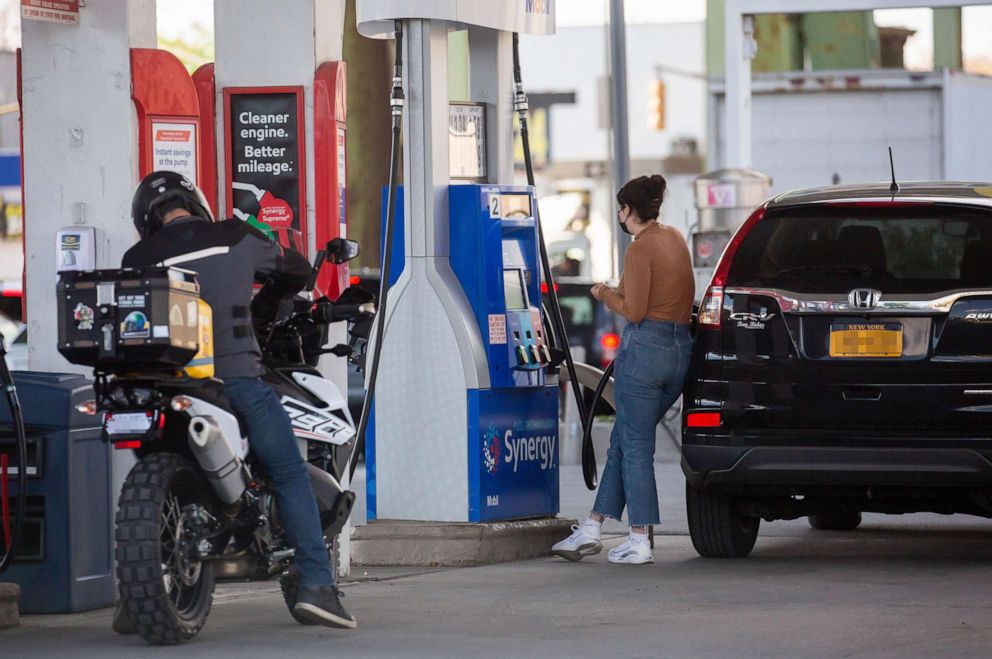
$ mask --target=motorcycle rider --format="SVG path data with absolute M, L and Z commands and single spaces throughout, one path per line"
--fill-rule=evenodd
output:
M 283 298 L 303 290 L 311 275 L 311 266 L 299 252 L 281 247 L 261 232 L 238 219 L 215 222 L 202 193 L 185 175 L 161 170 L 145 176 L 134 192 L 131 217 L 142 239 L 124 254 L 122 267 L 177 266 L 197 272 L 201 296 L 213 309 L 215 375 L 224 381 L 224 395 L 245 426 L 251 451 L 259 460 L 275 488 L 281 520 L 295 552 L 295 565 L 303 581 L 294 613 L 316 624 L 353 629 L 358 621 L 343 608 L 324 539 L 315 496 L 288 417 L 273 389 L 262 380 L 261 352 L 252 327 L 273 321 Z M 264 285 L 252 301 L 252 288 L 255 281 Z

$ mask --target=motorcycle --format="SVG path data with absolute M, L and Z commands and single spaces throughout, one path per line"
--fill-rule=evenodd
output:
M 123 484 L 115 524 L 115 554 L 122 606 L 141 636 L 149 643 L 163 645 L 182 643 L 195 637 L 207 620 L 217 581 L 280 579 L 283 596 L 291 614 L 302 624 L 311 624 L 292 613 L 302 584 L 293 564 L 293 550 L 282 527 L 275 494 L 260 464 L 254 459 L 238 419 L 224 400 L 222 381 L 139 373 L 115 376 L 96 374 L 94 412 L 103 412 L 104 438 L 116 448 L 133 450 L 137 460 Z M 322 354 L 332 354 L 361 365 L 374 311 L 374 295 L 352 286 L 335 301 L 295 299 L 288 314 L 264 329 L 260 338 L 265 381 L 275 389 L 290 419 L 311 480 L 329 552 L 336 551 L 336 540 L 350 513 L 355 497 L 340 484 L 355 426 L 344 394 L 314 367 Z M 337 264 L 357 257 L 358 243 L 335 239 L 316 257 L 310 289 L 327 255 Z M 329 324 L 348 321 L 349 342 L 325 349 Z

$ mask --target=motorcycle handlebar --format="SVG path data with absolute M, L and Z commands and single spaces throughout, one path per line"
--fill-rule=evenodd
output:
M 373 303 L 351 304 L 337 304 L 326 299 L 317 302 L 313 311 L 313 317 L 316 322 L 328 324 L 341 321 L 350 321 L 359 319 L 364 316 L 373 316 L 375 313 L 375 306 Z

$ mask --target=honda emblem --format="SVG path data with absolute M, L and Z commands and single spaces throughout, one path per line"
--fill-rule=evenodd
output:
M 881 292 L 873 289 L 856 289 L 851 291 L 848 298 L 851 309 L 872 310 L 877 306 L 881 296 Z

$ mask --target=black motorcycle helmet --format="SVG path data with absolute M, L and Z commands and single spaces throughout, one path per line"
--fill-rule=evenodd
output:
M 190 214 L 214 222 L 209 205 L 201 191 L 184 175 L 170 171 L 157 171 L 149 174 L 138 184 L 132 199 L 132 216 L 133 222 L 140 236 L 145 239 L 162 228 L 164 215 L 171 210 L 185 208 Z

